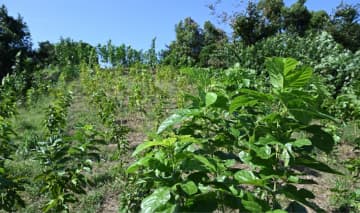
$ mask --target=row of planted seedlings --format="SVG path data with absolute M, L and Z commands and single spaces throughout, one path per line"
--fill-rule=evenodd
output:
M 7 169 L 12 165 L 12 159 L 17 152 L 18 147 L 14 143 L 15 133 L 10 124 L 10 118 L 16 114 L 16 97 L 11 93 L 11 81 L 4 80 L 1 86 L 0 97 L 0 136 L 1 147 L 0 170 L 0 192 L 1 196 L 0 205 L 0 210 L 10 211 L 19 211 L 28 204 L 24 202 L 30 199 L 23 199 L 31 194 L 38 198 L 33 197 L 29 200 L 40 199 L 43 212 L 51 212 L 70 211 L 70 203 L 76 202 L 80 194 L 86 193 L 86 189 L 91 182 L 88 175 L 92 168 L 92 162 L 98 160 L 98 144 L 102 142 L 101 136 L 97 133 L 92 125 L 84 125 L 77 127 L 75 132 L 71 136 L 65 132 L 65 128 L 67 121 L 68 108 L 70 107 L 72 99 L 71 93 L 63 89 L 59 88 L 55 96 L 55 100 L 46 110 L 46 117 L 43 122 L 45 129 L 44 135 L 37 137 L 33 145 L 30 156 L 27 156 L 27 160 L 39 165 L 40 169 L 33 172 L 35 176 L 15 177 L 13 172 Z M 37 193 L 32 191 L 37 189 Z
M 39 161 L 41 165 L 41 173 L 34 179 L 41 184 L 40 192 L 45 195 L 47 202 L 43 205 L 42 212 L 48 212 L 53 211 L 58 212 L 63 211 L 70 212 L 69 203 L 78 202 L 78 194 L 86 194 L 86 189 L 91 183 L 90 175 L 94 161 L 98 161 L 100 158 L 98 146 L 104 142 L 101 134 L 97 132 L 94 126 L 87 124 L 76 127 L 75 131 L 71 136 L 65 132 L 68 110 L 71 105 L 72 97 L 72 93 L 68 91 L 61 91 L 57 94 L 55 102 L 50 105 L 46 111 L 47 118 L 44 123 L 47 131 L 46 135 L 46 140 L 38 142 L 36 149 L 37 153 L 34 158 Z
M 237 210 L 247 212 L 271 212 L 302 211 L 307 207 L 319 212 L 325 211 L 312 201 L 316 195 L 302 185 L 316 184 L 306 171 L 313 170 L 339 175 L 340 173 L 314 157 L 315 152 L 331 153 L 334 145 L 333 136 L 325 130 L 323 123 L 339 122 L 334 118 L 327 114 L 321 106 L 324 96 L 318 94 L 320 86 L 313 79 L 313 73 L 310 67 L 300 65 L 296 60 L 288 58 L 273 58 L 266 61 L 266 69 L 268 73 L 270 87 L 258 89 L 254 86 L 259 79 L 238 79 L 243 83 L 241 87 L 220 82 L 213 84 L 203 83 L 204 87 L 200 87 L 198 96 L 188 95 L 189 103 L 186 107 L 177 111 L 162 122 L 158 129 L 157 136 L 144 142 L 137 147 L 133 154 L 137 159 L 127 170 L 137 182 L 138 189 L 143 197 L 139 199 L 139 194 L 132 199 L 139 204 L 138 209 L 144 212 L 160 212 L 195 211 L 199 212 Z
M 6 76 L 2 82 L 0 86 L 0 193 L 1 197 L 0 202 L 0 210 L 13 211 L 20 208 L 25 206 L 25 203 L 20 195 L 20 191 L 24 191 L 24 187 L 25 181 L 22 177 L 14 176 L 7 166 L 8 162 L 13 160 L 13 154 L 15 154 L 17 147 L 11 137 L 17 133 L 15 133 L 11 124 L 11 117 L 15 116 L 17 112 L 16 97 L 11 88 L 12 83 L 10 77 Z
M 99 123 L 102 128 L 107 144 L 116 144 L 117 148 L 117 152 L 112 157 L 112 159 L 120 160 L 120 164 L 122 165 L 126 159 L 124 156 L 128 151 L 129 145 L 127 139 L 127 135 L 130 129 L 125 125 L 126 121 L 120 118 L 123 111 L 125 99 L 124 100 L 125 91 L 122 84 L 121 74 L 112 70 L 103 70 L 99 68 L 91 69 L 85 66 L 81 73 L 80 78 L 83 89 L 89 98 L 89 102 L 96 110 L 97 116 L 100 122 Z

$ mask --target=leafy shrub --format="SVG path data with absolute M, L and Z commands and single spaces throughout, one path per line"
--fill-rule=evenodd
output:
M 285 209 L 281 196 L 292 202 L 289 207 L 305 205 L 317 211 L 324 211 L 310 200 L 316 197 L 311 191 L 300 187 L 296 184 L 316 184 L 313 180 L 303 178 L 303 168 L 338 174 L 339 173 L 312 157 L 312 150 L 316 149 L 327 153 L 331 152 L 334 142 L 332 136 L 323 130 L 323 126 L 312 124 L 313 119 L 336 120 L 322 112 L 318 101 L 307 88 L 312 76 L 312 68 L 300 65 L 296 60 L 288 58 L 273 58 L 267 60 L 266 64 L 272 88 L 267 92 L 241 88 L 229 95 L 226 90 L 209 85 L 205 90 L 200 90 L 199 97 L 191 97 L 192 104 L 189 108 L 181 109 L 166 119 L 158 128 L 158 138 L 145 142 L 137 147 L 133 154 L 139 158 L 126 171 L 139 177 L 138 183 L 152 191 L 141 201 L 141 208 L 143 212 L 205 211 L 224 210 L 228 208 L 252 212 L 262 212 Z M 166 131 L 169 127 L 173 127 L 172 131 Z

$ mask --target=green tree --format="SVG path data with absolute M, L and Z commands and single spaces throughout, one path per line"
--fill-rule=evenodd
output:
M 55 44 L 55 53 L 56 57 L 57 65 L 63 66 L 72 65 L 78 65 L 82 62 L 88 63 L 93 65 L 98 63 L 97 55 L 95 53 L 95 47 L 89 44 L 82 41 L 77 42 L 69 38 L 61 38 L 59 43 Z
M 203 34 L 204 38 L 203 46 L 200 53 L 199 58 L 199 65 L 203 67 L 210 67 L 208 66 L 217 67 L 224 67 L 225 65 L 226 59 L 223 58 L 223 54 L 221 54 L 222 51 L 224 47 L 227 44 L 228 40 L 226 33 L 222 30 L 218 28 L 215 27 L 210 21 L 206 21 L 204 24 Z
M 240 13 L 236 15 L 233 20 L 231 25 L 233 29 L 233 35 L 235 39 L 241 39 L 245 45 L 252 45 L 259 41 L 276 33 L 276 29 L 270 24 L 268 22 L 257 5 L 254 1 L 249 1 L 245 13 Z
M 158 60 L 156 52 L 156 38 L 157 37 L 153 38 L 151 42 L 151 46 L 149 50 L 148 50 L 146 54 L 146 58 L 147 62 L 151 68 L 153 68 L 158 64 Z
M 32 46 L 29 29 L 23 19 L 20 15 L 16 18 L 9 16 L 6 8 L 3 4 L 0 8 L 0 80 L 7 74 L 12 72 L 12 68 L 16 62 L 16 55 L 20 52 L 19 58 L 20 62 L 19 66 L 22 66 L 24 59 L 31 55 L 31 48 Z M 22 68 L 19 69 L 22 70 Z
M 330 17 L 327 13 L 326 11 L 322 10 L 318 11 L 312 11 L 311 14 L 310 26 L 311 30 L 320 32 L 321 31 L 327 30 L 330 24 Z
M 269 22 L 274 30 L 281 31 L 281 30 L 283 23 L 282 24 L 283 16 L 284 4 L 283 0 L 260 0 L 258 4 L 258 8 L 262 10 L 262 13 L 266 18 Z
M 305 33 L 310 27 L 311 17 L 311 13 L 307 8 L 305 5 L 306 1 L 307 0 L 298 0 L 297 2 L 292 5 L 288 8 L 285 8 L 283 13 L 284 15 L 284 24 L 285 30 L 291 33 L 296 33 L 300 35 L 301 36 L 305 35 Z
M 359 10 L 360 4 L 354 5 L 350 5 L 341 3 L 337 8 L 331 20 L 332 25 L 329 30 L 332 35 L 337 42 L 341 44 L 346 48 L 354 52 L 360 49 L 360 27 L 359 20 L 360 14 Z
M 188 17 L 178 23 L 175 27 L 176 37 L 176 41 L 174 41 L 169 45 L 168 50 L 164 52 L 165 59 L 165 63 L 170 64 L 184 66 L 192 66 L 196 65 L 199 61 L 199 57 L 201 50 L 203 46 L 203 40 L 204 40 L 202 31 L 198 24 L 197 24 L 192 18 Z
M 50 41 L 45 41 L 43 42 L 39 42 L 39 47 L 36 51 L 35 49 L 35 55 L 36 61 L 38 65 L 39 66 L 43 68 L 51 64 L 55 64 L 56 63 L 55 50 L 55 45 L 49 42 Z

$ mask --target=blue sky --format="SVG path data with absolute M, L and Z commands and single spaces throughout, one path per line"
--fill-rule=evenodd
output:
M 48 40 L 52 42 L 57 42 L 61 37 L 69 37 L 75 40 L 82 40 L 93 45 L 100 43 L 104 43 L 110 39 L 117 45 L 124 43 L 132 46 L 137 49 L 149 49 L 152 37 L 157 37 L 157 49 L 161 49 L 175 39 L 174 27 L 182 19 L 189 16 L 201 25 L 207 20 L 211 21 L 222 28 L 227 27 L 219 25 L 216 17 L 210 14 L 210 10 L 205 6 L 215 1 L 213 0 L 0 0 L 0 4 L 5 4 L 10 15 L 15 16 L 19 14 L 23 17 L 29 28 L 32 36 L 33 43 L 36 44 L 40 41 Z M 330 12 L 342 1 L 338 0 L 308 0 L 307 5 L 310 10 L 318 10 L 322 9 Z M 238 1 L 232 0 L 223 0 L 219 8 L 229 12 L 243 9 L 234 7 Z M 359 0 L 345 0 L 346 3 L 355 4 Z M 295 0 L 285 0 L 287 6 L 297 1 Z

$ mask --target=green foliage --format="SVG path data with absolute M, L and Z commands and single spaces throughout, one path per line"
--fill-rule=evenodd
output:
M 17 148 L 13 141 L 12 137 L 15 133 L 8 119 L 15 114 L 16 110 L 14 100 L 11 96 L 2 91 L 6 85 L 2 84 L 0 87 L 0 145 L 0 194 L 1 198 L 0 203 L 0 210 L 11 211 L 16 211 L 19 207 L 23 207 L 25 204 L 22 198 L 20 197 L 19 192 L 24 190 L 23 183 L 23 179 L 19 177 L 13 176 L 5 165 L 6 161 L 12 160 L 12 154 L 14 154 Z
M 232 25 L 234 32 L 234 37 L 239 38 L 240 36 L 242 42 L 247 46 L 252 45 L 261 40 L 265 38 L 275 34 L 278 30 L 272 25 L 267 23 L 266 19 L 263 18 L 260 10 L 257 5 L 253 1 L 249 1 L 246 10 L 245 14 L 237 14 L 234 19 Z
M 199 60 L 199 56 L 203 45 L 203 36 L 199 26 L 192 18 L 188 17 L 177 24 L 175 28 L 176 34 L 176 41 L 174 41 L 169 45 L 169 49 L 164 53 L 164 59 L 166 64 L 176 65 L 181 66 L 192 66 L 196 65 Z
M 92 162 L 99 159 L 98 149 L 96 145 L 102 141 L 97 137 L 99 135 L 92 125 L 87 125 L 80 127 L 73 136 L 65 137 L 64 130 L 66 124 L 67 110 L 71 103 L 71 93 L 60 93 L 55 104 L 50 106 L 47 112 L 48 118 L 44 121 L 49 135 L 47 140 L 42 142 L 38 142 L 36 147 L 37 151 L 36 159 L 39 160 L 42 166 L 42 173 L 35 178 L 42 186 L 40 193 L 47 193 L 49 197 L 49 201 L 43 206 L 42 211 L 46 212 L 53 211 L 69 211 L 68 203 L 74 203 L 77 199 L 76 194 L 85 194 L 85 188 L 90 182 L 83 172 L 90 172 L 92 167 Z
M 172 115 L 161 124 L 158 130 L 164 137 L 160 136 L 154 140 L 145 142 L 137 147 L 133 154 L 139 159 L 126 170 L 131 174 L 137 174 L 142 181 L 150 189 L 155 189 L 142 201 L 141 206 L 143 212 L 165 211 L 169 212 L 180 211 L 212 211 L 218 209 L 231 208 L 254 212 L 262 212 L 284 208 L 280 203 L 279 196 L 284 196 L 290 200 L 294 200 L 317 211 L 322 211 L 317 205 L 308 200 L 315 198 L 312 192 L 302 188 L 298 189 L 294 184 L 301 183 L 314 184 L 310 179 L 303 179 L 298 166 L 306 167 L 310 169 L 338 174 L 339 173 L 311 156 L 311 150 L 315 148 L 326 152 L 330 152 L 334 143 L 332 138 L 320 126 L 309 124 L 314 119 L 333 119 L 320 111 L 310 91 L 305 90 L 306 86 L 310 81 L 312 73 L 311 68 L 298 66 L 298 62 L 294 59 L 282 58 L 271 58 L 266 63 L 273 90 L 269 93 L 246 89 L 239 89 L 237 95 L 229 99 L 224 90 L 218 89 L 208 92 L 200 92 L 200 102 L 187 109 L 183 109 Z M 293 137 L 303 133 L 309 134 L 313 137 Z M 172 133 L 166 134 L 169 127 L 173 128 Z
M 83 62 L 84 62 L 90 66 L 92 66 L 98 64 L 97 59 L 96 51 L 94 47 L 89 44 L 86 43 L 81 41 L 77 42 L 72 40 L 69 38 L 61 38 L 59 43 L 55 44 L 55 50 L 56 64 L 62 67 L 65 67 L 71 65 L 79 65 Z
M 11 160 L 11 155 L 16 151 L 16 147 L 12 140 L 10 136 L 14 133 L 8 121 L 4 120 L 6 119 L 0 115 L 0 194 L 1 198 L 0 203 L 0 210 L 10 211 L 14 211 L 19 207 L 24 207 L 25 204 L 19 194 L 19 191 L 23 191 L 24 189 L 22 185 L 23 181 L 21 178 L 12 176 L 9 172 L 5 165 L 5 160 Z
M 358 51 L 360 47 L 360 29 L 359 18 L 360 14 L 359 10 L 360 4 L 353 5 L 349 5 L 342 2 L 336 9 L 334 14 L 331 20 L 332 25 L 330 27 L 329 31 L 333 36 L 336 41 L 341 44 L 346 48 L 354 52 Z
M 47 130 L 48 130 L 50 136 L 51 135 L 61 135 L 64 128 L 66 124 L 67 112 L 67 108 L 70 106 L 72 98 L 71 95 L 73 94 L 70 92 L 66 93 L 60 93 L 56 103 L 52 105 L 50 105 L 46 113 L 47 117 L 47 118 L 44 123 Z
M 96 211 L 103 207 L 105 199 L 112 199 L 121 190 L 119 211 L 126 212 L 226 211 L 233 208 L 242 212 L 303 212 L 306 206 L 318 212 L 323 211 L 313 201 L 316 195 L 303 184 L 317 184 L 310 176 L 314 171 L 341 174 L 320 160 L 343 141 L 348 141 L 358 149 L 358 122 L 360 114 L 359 95 L 359 72 L 360 60 L 357 42 L 358 12 L 355 6 L 341 5 L 331 17 L 324 11 L 309 11 L 302 0 L 287 8 L 281 0 L 250 1 L 246 11 L 232 15 L 233 38 L 230 43 L 225 32 L 208 21 L 202 27 L 189 17 L 176 24 L 176 38 L 163 53 L 159 64 L 154 37 L 149 50 L 142 52 L 124 44 L 117 46 L 110 40 L 105 44 L 94 47 L 84 42 L 61 38 L 59 43 L 41 42 L 31 58 L 27 58 L 31 46 L 27 29 L 21 18 L 16 19 L 9 17 L 4 6 L 0 9 L 0 20 L 3 31 L 0 35 L 0 46 L 16 38 L 18 42 L 12 49 L 0 48 L 0 57 L 6 53 L 6 61 L 0 58 L 0 66 L 13 65 L 12 74 L 3 77 L 0 91 L 0 210 L 19 212 L 25 201 L 34 202 L 23 211 L 38 212 L 40 207 L 46 212 L 75 211 Z M 356 148 L 342 164 L 349 170 L 343 180 L 337 182 L 332 191 L 343 209 L 357 211 L 359 204 L 359 161 Z M 42 126 L 29 110 L 36 108 L 37 118 L 43 115 L 40 99 L 44 96 L 52 96 L 54 92 L 56 99 L 45 111 L 46 118 Z M 137 146 L 132 156 L 137 160 L 125 170 L 127 163 L 133 160 L 128 156 L 131 146 L 150 132 L 145 142 Z M 98 174 L 93 185 L 90 179 L 93 163 L 100 158 L 100 149 L 102 159 L 94 171 Z M 22 107 L 21 113 L 26 119 L 11 119 L 18 107 Z M 57 91 L 70 86 L 75 93 Z M 98 126 L 80 124 L 88 122 L 88 118 Z M 89 207 L 82 209 L 83 205 L 97 205 L 96 209 Z M 179 108 L 166 117 L 176 104 Z M 24 184 L 35 179 L 35 184 Z M 11 28 L 16 25 L 18 32 Z M 106 142 L 106 146 L 97 146 Z M 184 67 L 178 70 L 173 67 Z
M 127 45 L 123 44 L 119 46 L 115 46 L 113 45 L 111 40 L 109 40 L 106 45 L 101 45 L 100 43 L 97 47 L 97 52 L 102 63 L 107 64 L 105 65 L 110 65 L 113 67 L 123 66 L 124 67 L 128 67 L 142 62 L 143 56 L 142 52 L 134 49 L 130 46 L 125 46 Z M 152 60 L 154 59 L 153 57 Z
M 317 34 L 319 33 L 310 34 L 304 37 L 293 36 L 288 34 L 278 35 L 261 41 L 250 47 L 244 48 L 240 43 L 235 49 L 238 61 L 241 67 L 243 67 L 257 70 L 257 74 L 266 75 L 265 68 L 263 65 L 267 57 L 277 56 L 282 57 L 291 57 L 301 61 L 306 65 L 314 67 L 314 73 L 321 76 L 326 86 L 335 98 L 347 87 L 357 82 L 359 78 L 357 67 L 360 65 L 359 60 L 358 53 L 352 53 L 349 51 L 344 49 L 334 41 L 330 34 L 325 32 Z
M 12 68 L 16 63 L 16 55 L 20 54 L 20 60 L 18 64 L 21 68 L 18 68 L 21 70 L 23 67 L 23 63 L 26 58 L 30 55 L 31 49 L 31 42 L 29 30 L 26 24 L 21 16 L 15 18 L 9 15 L 5 5 L 1 5 L 0 10 L 0 72 L 0 80 L 5 76 L 10 73 L 12 73 Z
M 284 24 L 285 30 L 286 30 L 291 33 L 297 33 L 302 36 L 306 34 L 304 33 L 309 29 L 312 16 L 310 15 L 312 15 L 305 5 L 306 0 L 298 0 L 297 2 L 293 4 L 290 8 L 286 8 L 284 11 Z
M 73 137 L 64 139 L 55 136 L 51 137 L 46 141 L 38 143 L 38 153 L 36 157 L 41 163 L 43 167 L 43 172 L 34 179 L 42 184 L 41 193 L 48 193 L 49 201 L 44 206 L 42 210 L 45 212 L 54 211 L 69 211 L 68 204 L 77 201 L 76 195 L 86 193 L 85 189 L 90 182 L 83 172 L 90 172 L 92 168 L 92 162 L 99 159 L 98 149 L 95 145 L 99 142 L 96 137 L 97 135 L 92 126 L 86 125 L 88 126 L 81 127 Z

